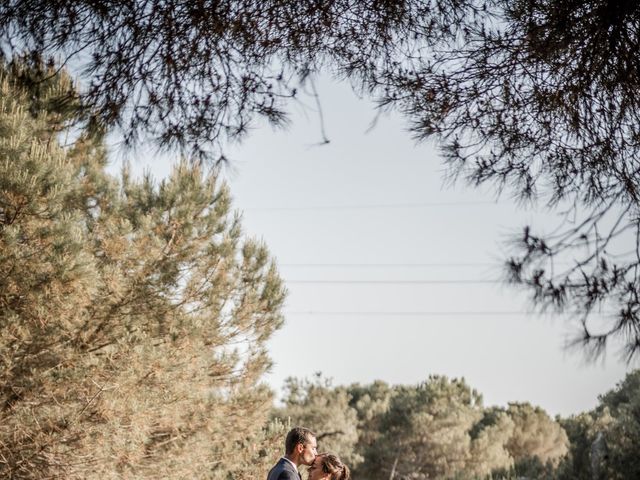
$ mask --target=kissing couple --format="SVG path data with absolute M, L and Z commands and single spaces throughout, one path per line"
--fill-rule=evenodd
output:
M 298 469 L 302 465 L 308 466 L 308 480 L 350 480 L 350 470 L 336 455 L 328 453 L 317 454 L 317 444 L 316 435 L 309 429 L 302 427 L 295 427 L 288 432 L 285 442 L 285 454 L 268 473 L 267 480 L 301 480 L 301 475 Z

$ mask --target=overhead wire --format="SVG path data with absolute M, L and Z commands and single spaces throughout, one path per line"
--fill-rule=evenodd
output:
M 541 312 L 519 311 L 327 311 L 305 310 L 292 310 L 288 311 L 284 310 L 282 314 L 289 315 L 297 315 L 340 316 L 532 316 L 536 315 L 540 316 L 551 315 L 580 315 L 584 312 Z M 615 312 L 595 312 L 590 315 L 605 316 L 615 315 Z
M 412 208 L 453 207 L 463 206 L 467 207 L 471 206 L 490 205 L 500 205 L 496 202 L 492 201 L 478 201 L 476 202 L 467 201 L 463 202 L 418 202 L 391 204 L 357 204 L 335 205 L 320 205 L 298 206 L 284 206 L 248 207 L 241 209 L 244 211 L 305 211 L 330 210 L 357 210 L 380 209 Z
M 416 268 L 449 267 L 477 267 L 500 266 L 500 263 L 478 262 L 473 263 L 468 263 L 278 263 L 278 267 L 297 268 L 370 268 Z
M 503 282 L 499 280 L 456 279 L 450 280 L 333 280 L 319 280 L 315 279 L 313 280 L 284 280 L 288 284 L 327 284 L 343 285 L 347 284 L 378 285 L 390 284 L 407 285 L 413 284 L 417 285 L 456 284 L 464 285 L 477 284 L 498 284 Z

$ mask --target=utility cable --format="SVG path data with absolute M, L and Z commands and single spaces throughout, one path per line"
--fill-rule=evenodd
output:
M 516 311 L 316 311 L 312 310 L 300 311 L 292 311 L 283 311 L 284 315 L 333 316 L 531 316 L 536 315 L 540 316 L 553 315 L 583 315 L 585 312 L 538 312 Z M 616 314 L 612 312 L 594 312 L 589 315 L 604 316 L 611 316 Z
M 298 284 L 343 285 L 347 284 L 376 285 L 384 285 L 388 284 L 393 285 L 405 285 L 454 284 L 466 285 L 477 284 L 499 284 L 504 282 L 497 280 L 476 280 L 472 279 L 436 280 L 289 280 L 285 279 L 285 284 Z
M 426 202 L 410 203 L 388 204 L 353 204 L 349 205 L 303 206 L 285 206 L 263 207 L 249 207 L 241 209 L 244 211 L 301 211 L 324 210 L 356 210 L 379 209 L 389 209 L 435 207 L 463 207 L 486 205 L 498 205 L 498 203 L 491 201 L 486 201 L 468 202 Z
M 477 262 L 475 263 L 277 263 L 278 267 L 295 268 L 413 268 L 466 267 L 478 267 L 501 266 L 500 262 L 493 263 L 485 262 Z

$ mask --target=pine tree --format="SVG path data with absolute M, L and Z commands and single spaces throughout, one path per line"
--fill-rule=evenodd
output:
M 543 463 L 550 461 L 557 464 L 561 458 L 565 456 L 568 451 L 568 439 L 566 433 L 560 424 L 551 419 L 545 411 L 539 407 L 535 407 L 527 403 L 511 403 L 506 412 L 514 424 L 513 432 L 505 446 L 516 462 L 527 459 L 527 457 L 536 457 Z
M 638 447 L 640 443 L 640 369 L 631 372 L 613 389 L 600 397 L 599 405 L 591 415 L 596 419 L 591 429 L 589 450 L 592 475 L 598 475 L 602 478 L 613 479 L 639 478 L 640 474 L 640 458 L 638 454 Z
M 471 447 L 472 440 L 469 434 L 473 426 L 482 416 L 482 400 L 479 394 L 467 386 L 463 380 L 450 380 L 445 377 L 432 376 L 425 382 L 415 387 L 403 386 L 397 388 L 391 399 L 388 411 L 383 416 L 380 421 L 380 435 L 365 451 L 365 460 L 358 472 L 363 478 L 382 479 L 394 478 L 405 479 L 451 478 L 455 475 L 470 474 L 474 469 L 469 465 L 472 460 Z
M 0 477 L 18 479 L 63 478 L 101 479 L 116 478 L 254 478 L 261 475 L 275 448 L 279 449 L 280 429 L 263 430 L 272 401 L 271 391 L 259 382 L 269 363 L 265 343 L 282 322 L 283 285 L 264 245 L 243 237 L 239 215 L 232 213 L 230 193 L 211 171 L 179 161 L 169 178 L 156 184 L 150 176 L 134 180 L 125 167 L 121 180 L 104 173 L 108 157 L 97 129 L 72 130 L 82 112 L 68 76 L 41 69 L 37 81 L 27 82 L 32 71 L 18 64 L 3 66 L 0 76 Z
M 355 410 L 357 414 L 358 426 L 358 441 L 356 447 L 356 452 L 360 458 L 364 458 L 364 454 L 367 449 L 371 447 L 383 433 L 381 429 L 381 422 L 383 421 L 385 413 L 389 410 L 391 400 L 396 390 L 385 382 L 379 380 L 369 384 L 352 384 L 345 388 L 349 397 L 349 406 Z M 358 465 L 354 465 L 354 475 L 358 478 Z
M 513 404 L 507 409 L 497 407 L 483 408 L 481 395 L 467 385 L 465 381 L 432 375 L 427 381 L 417 386 L 399 386 L 393 388 L 393 393 L 387 397 L 387 409 L 376 413 L 377 420 L 369 425 L 377 428 L 376 435 L 366 431 L 367 444 L 358 446 L 364 453 L 364 462 L 355 472 L 356 477 L 384 480 L 394 478 L 398 480 L 438 478 L 447 479 L 483 479 L 493 475 L 500 478 L 522 471 L 553 472 L 553 468 L 567 451 L 567 438 L 563 428 L 541 409 L 525 404 Z M 363 399 L 366 388 L 358 386 L 354 391 Z M 379 384 L 373 391 L 381 391 Z

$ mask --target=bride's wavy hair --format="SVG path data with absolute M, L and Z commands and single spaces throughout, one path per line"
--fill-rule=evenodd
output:
M 330 480 L 350 480 L 351 477 L 349 468 L 335 455 L 331 454 L 319 454 L 320 461 L 320 465 L 324 473 L 330 474 Z

